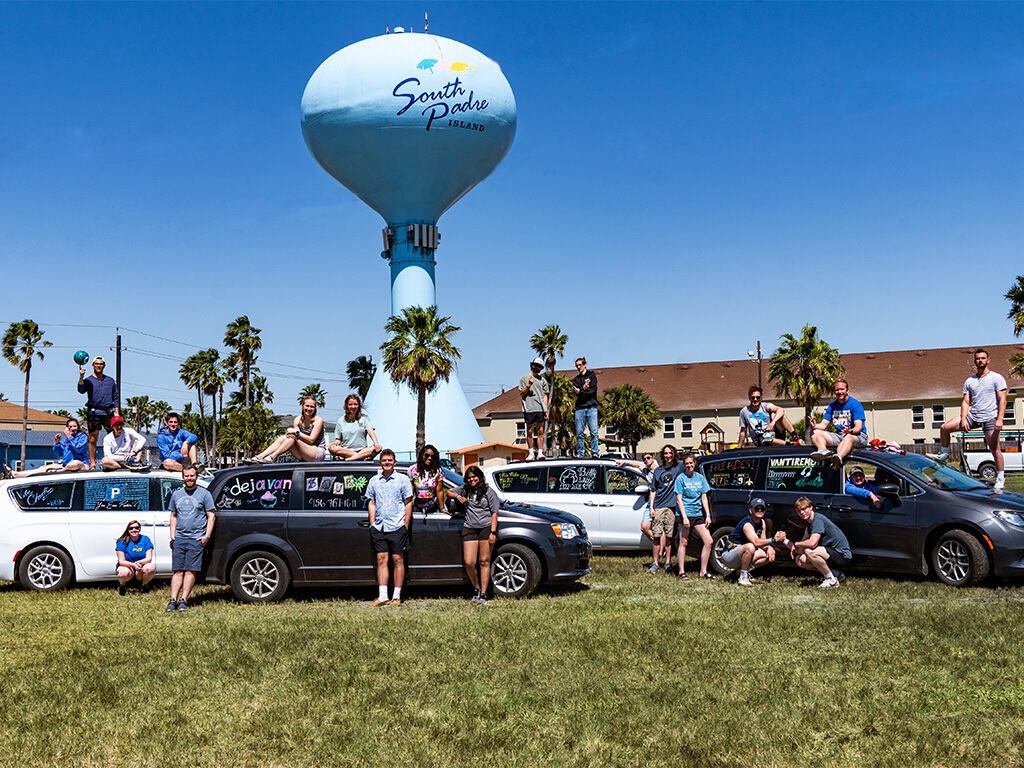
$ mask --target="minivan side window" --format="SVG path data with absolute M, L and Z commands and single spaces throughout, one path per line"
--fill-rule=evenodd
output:
M 493 476 L 496 484 L 501 491 L 513 493 L 535 493 L 544 492 L 543 484 L 545 469 L 539 467 L 535 468 L 518 469 L 495 472 Z
M 614 495 L 626 495 L 630 496 L 635 495 L 635 488 L 639 485 L 647 485 L 647 480 L 636 472 L 623 469 L 613 468 L 610 467 L 606 469 L 606 493 Z
M 547 491 L 553 493 L 600 493 L 604 491 L 601 485 L 601 467 L 597 465 L 568 465 L 568 466 L 548 468 Z
M 160 478 L 160 490 L 162 501 L 162 510 L 166 511 L 170 509 L 170 503 L 171 497 L 176 490 L 183 487 L 185 483 L 181 480 L 175 479 Z
M 808 456 L 782 456 L 769 458 L 769 462 L 766 481 L 766 490 L 800 493 L 835 493 L 839 472 L 831 469 L 829 465 L 815 461 Z
M 712 488 L 748 490 L 754 488 L 756 478 L 759 459 L 755 457 L 743 457 L 703 463 L 700 468 Z
M 142 477 L 133 478 L 97 478 L 84 480 L 84 502 L 82 507 L 85 511 L 100 510 L 148 510 L 150 506 L 150 483 L 148 478 Z
M 307 510 L 368 510 L 368 502 L 364 494 L 369 481 L 376 473 L 365 471 L 348 472 L 336 470 L 334 471 L 306 471 L 304 481 L 303 508 Z
M 275 510 L 288 510 L 292 479 L 292 469 L 239 474 L 228 479 L 219 491 L 215 503 L 216 509 Z
M 55 482 L 51 481 L 18 486 L 10 489 L 10 495 L 15 502 L 23 511 L 44 511 L 67 510 L 71 509 L 74 487 L 74 482 Z

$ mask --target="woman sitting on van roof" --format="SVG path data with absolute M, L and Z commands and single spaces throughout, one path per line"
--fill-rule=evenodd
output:
M 317 413 L 317 406 L 315 398 L 307 397 L 302 400 L 301 414 L 294 419 L 293 426 L 287 429 L 286 434 L 278 438 L 267 448 L 255 457 L 245 459 L 245 463 L 272 463 L 281 455 L 289 452 L 299 461 L 319 462 L 325 460 L 327 453 L 323 420 Z
M 350 394 L 345 400 L 343 417 L 338 420 L 334 434 L 334 439 L 328 447 L 329 452 L 336 458 L 342 460 L 368 460 L 374 458 L 382 449 L 369 418 L 362 413 L 362 402 L 358 395 Z
M 61 460 L 61 465 L 51 464 L 29 470 L 14 471 L 4 464 L 4 472 L 11 477 L 20 478 L 60 471 L 79 471 L 87 469 L 89 465 L 88 448 L 88 436 L 80 430 L 79 422 L 75 417 L 69 417 L 66 422 L 66 427 L 64 431 L 54 435 L 54 452 Z

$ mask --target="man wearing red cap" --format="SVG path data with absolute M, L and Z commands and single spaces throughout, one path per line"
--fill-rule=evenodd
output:
M 115 414 L 110 418 L 111 432 L 106 435 L 103 442 L 104 455 L 101 462 L 102 470 L 109 471 L 120 469 L 128 469 L 134 471 L 145 471 L 150 469 L 149 465 L 141 462 L 141 454 L 145 444 L 145 440 L 137 431 L 125 426 L 123 417 Z

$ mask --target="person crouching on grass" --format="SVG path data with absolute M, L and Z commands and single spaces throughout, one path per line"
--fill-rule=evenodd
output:
M 686 578 L 684 570 L 685 555 L 689 532 L 692 527 L 702 540 L 702 548 L 700 554 L 700 576 L 709 580 L 715 577 L 707 570 L 712 548 L 712 539 L 709 529 L 711 522 L 711 513 L 708 495 L 710 487 L 704 475 L 696 471 L 696 459 L 693 453 L 687 452 L 682 455 L 683 470 L 676 478 L 674 488 L 676 495 L 676 501 L 682 520 L 682 529 L 679 534 L 677 558 L 680 578 Z
M 154 548 L 150 537 L 141 534 L 141 524 L 137 519 L 129 522 L 125 530 L 114 546 L 118 561 L 116 571 L 119 583 L 118 591 L 119 595 L 125 595 L 127 585 L 132 581 L 138 579 L 143 593 L 149 593 L 149 584 L 155 573 L 155 566 L 153 562 Z
M 751 570 L 760 565 L 775 562 L 775 551 L 769 528 L 769 523 L 766 519 L 766 502 L 757 496 L 750 501 L 748 515 L 741 520 L 726 538 L 726 549 L 721 557 L 722 564 L 728 568 L 739 569 L 738 585 L 743 586 L 752 586 Z
M 410 480 L 406 474 L 395 472 L 396 457 L 392 449 L 381 450 L 379 461 L 382 470 L 369 481 L 365 494 L 368 501 L 371 547 L 375 555 L 378 590 L 378 597 L 372 601 L 371 606 L 400 605 L 405 572 L 405 556 L 410 548 L 409 530 L 412 522 L 412 503 L 414 494 Z M 389 558 L 394 570 L 394 586 L 392 599 L 388 600 Z
M 487 603 L 486 595 L 490 578 L 490 563 L 491 551 L 496 541 L 500 501 L 495 491 L 486 484 L 484 475 L 477 465 L 472 465 L 465 471 L 465 484 L 447 492 L 449 498 L 455 498 L 466 507 L 466 515 L 462 531 L 463 554 L 464 568 L 475 591 L 470 601 L 482 605 Z
M 796 542 L 789 540 L 785 532 L 780 530 L 775 536 L 775 541 L 782 544 L 788 548 L 796 565 L 807 570 L 817 571 L 824 577 L 819 587 L 829 588 L 838 586 L 845 577 L 839 569 L 848 566 L 852 559 L 852 553 L 847 539 L 838 527 L 824 515 L 816 514 L 812 502 L 806 497 L 799 497 L 793 507 L 806 526 L 802 538 Z

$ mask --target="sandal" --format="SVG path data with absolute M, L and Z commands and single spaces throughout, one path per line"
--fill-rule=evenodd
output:
M 701 576 L 699 577 L 704 578 L 709 580 L 713 580 L 715 577 L 714 575 L 708 572 L 706 572 L 699 575 Z
M 688 580 L 689 578 L 687 574 L 683 573 L 679 573 L 677 577 L 681 580 Z

